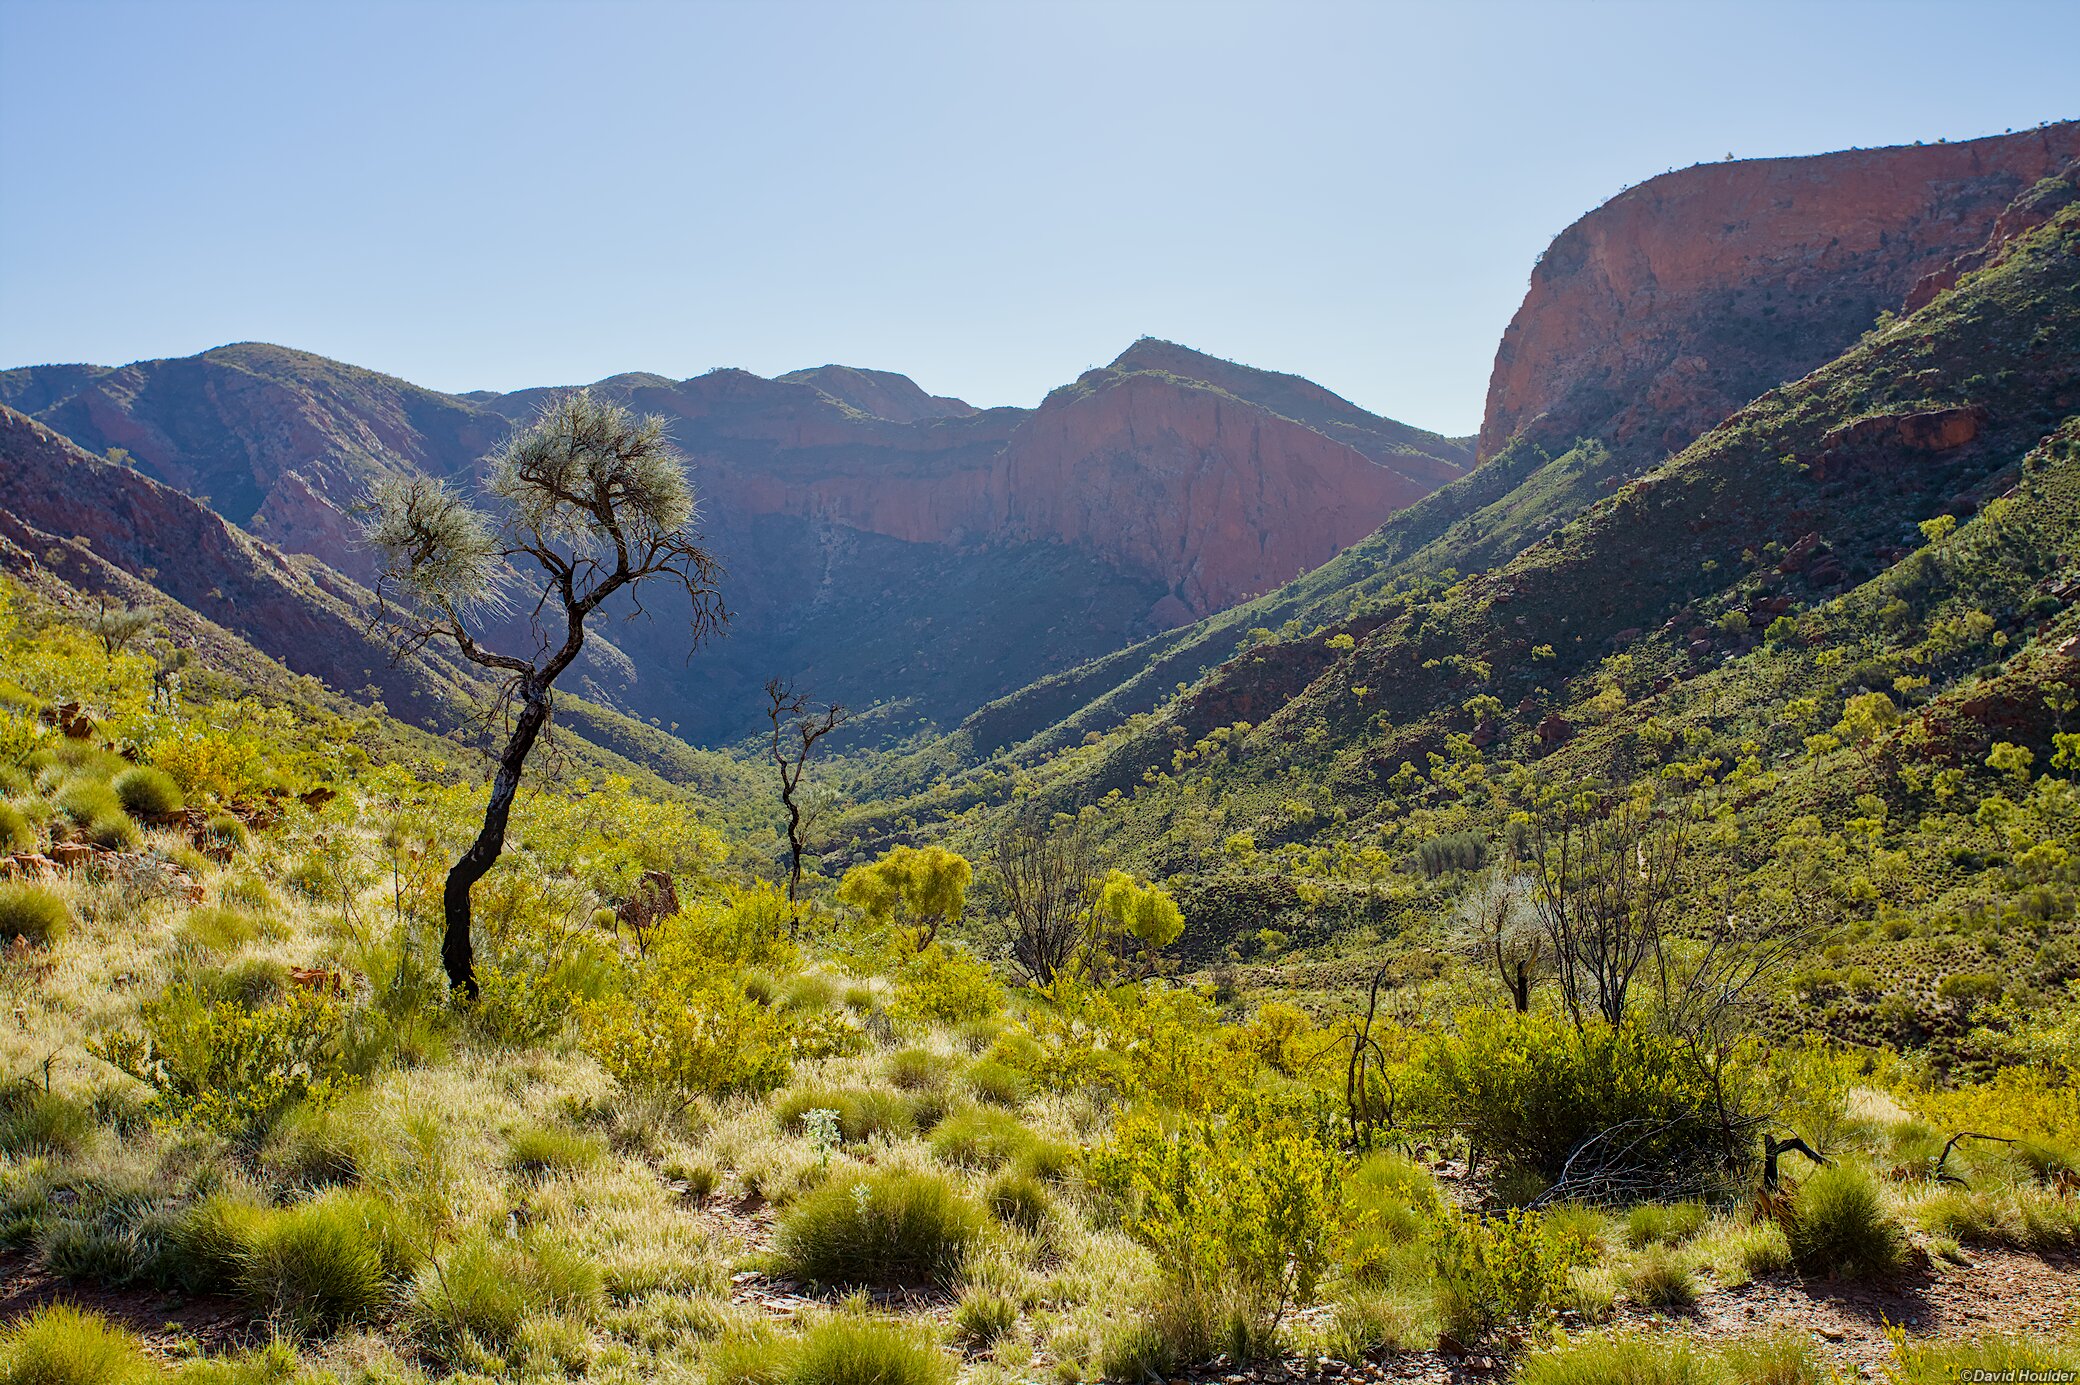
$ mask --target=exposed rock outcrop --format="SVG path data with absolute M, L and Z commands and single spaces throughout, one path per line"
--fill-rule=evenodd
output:
M 1478 451 L 1485 460 L 1521 431 L 1550 447 L 1593 435 L 1641 461 L 1680 448 L 1751 399 L 1832 359 L 1870 327 L 1879 313 L 1925 302 L 1955 260 L 1979 250 L 2016 197 L 2080 156 L 2080 122 L 2066 122 L 2024 132 L 1955 144 L 1922 145 L 1699 166 L 1654 178 L 1614 198 L 1562 232 L 1546 251 L 1496 355 Z

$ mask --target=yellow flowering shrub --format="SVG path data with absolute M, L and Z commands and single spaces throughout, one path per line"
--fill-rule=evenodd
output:
M 1144 1108 L 1122 1118 L 1108 1143 L 1092 1153 L 1088 1166 L 1095 1181 L 1125 1204 L 1125 1231 L 1152 1252 L 1165 1281 L 1164 1311 L 1184 1314 L 1208 1343 L 1218 1334 L 1261 1340 L 1295 1307 L 1312 1302 L 1339 1233 L 1338 1211 L 1346 1158 L 1305 1114 L 1248 1096 L 1222 1115 L 1188 1119 L 1175 1127 Z
M 310 990 L 292 990 L 274 1003 L 252 1006 L 236 999 L 212 999 L 187 983 L 177 983 L 141 1007 L 145 1033 L 118 1033 L 89 1045 L 92 1053 L 154 1089 L 156 1109 L 172 1123 L 203 1126 L 234 1133 L 257 1128 L 294 1103 L 323 1107 L 354 1082 L 343 1058 L 347 1008 L 339 998 Z

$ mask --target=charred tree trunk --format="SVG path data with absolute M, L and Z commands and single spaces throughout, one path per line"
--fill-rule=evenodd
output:
M 444 924 L 442 959 L 451 987 L 472 1002 L 478 998 L 479 986 L 474 971 L 471 892 L 475 884 L 495 865 L 501 855 L 511 811 L 526 759 L 550 716 L 548 685 L 531 683 L 522 690 L 522 709 L 500 759 L 484 821 L 478 836 L 450 870 L 443 890 Z

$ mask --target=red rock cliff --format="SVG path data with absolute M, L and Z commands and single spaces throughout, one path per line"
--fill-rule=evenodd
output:
M 1701 166 L 1657 177 L 1616 197 L 1562 232 L 1542 257 L 1496 355 L 1478 450 L 1485 460 L 1521 430 L 1549 447 L 1594 435 L 1644 459 L 1681 447 L 1746 402 L 1840 354 L 1885 310 L 1900 310 L 1918 281 L 1981 245 L 2014 197 L 2080 154 L 2080 121 L 1974 141 Z
M 1168 624 L 1227 608 L 1321 563 L 1432 489 L 1328 436 L 1221 391 L 1165 375 L 1094 371 L 1089 384 L 1055 392 L 1013 435 L 1002 459 L 1003 529 L 1010 534 L 1085 545 L 1118 566 L 1164 579 L 1172 591 L 1155 616 Z

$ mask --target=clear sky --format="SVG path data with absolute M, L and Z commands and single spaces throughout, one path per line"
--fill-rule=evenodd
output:
M 1367 407 L 1450 434 L 1476 429 L 1494 348 L 1539 250 L 1566 224 L 1630 182 L 1692 162 L 1982 135 L 2080 114 L 2080 3 L 2013 0 L 1449 4 L 991 3 L 207 3 L 0 0 L 0 365 L 181 355 L 233 340 L 275 340 L 452 390 L 577 382 L 635 368 L 681 377 L 726 364 L 768 374 L 829 361 L 891 369 L 982 404 L 1027 404 L 1146 333 L 1319 380 Z

